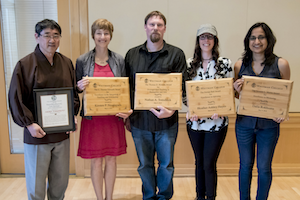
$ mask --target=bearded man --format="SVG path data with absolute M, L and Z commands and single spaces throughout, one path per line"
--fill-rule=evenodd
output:
M 178 131 L 178 111 L 168 109 L 162 106 L 148 110 L 135 110 L 126 123 L 127 129 L 131 131 L 140 165 L 137 170 L 142 180 L 143 200 L 165 200 L 170 199 L 173 195 L 173 182 L 174 166 L 173 162 L 174 154 L 174 148 Z M 183 74 L 183 80 L 186 80 L 186 61 L 185 56 L 182 50 L 165 42 L 163 38 L 166 28 L 166 18 L 160 11 L 153 11 L 146 16 L 144 26 L 148 40 L 143 44 L 129 50 L 126 55 L 125 60 L 126 71 L 130 81 L 131 101 L 132 108 L 134 108 L 135 73 L 170 73 L 174 72 Z M 154 157 L 156 151 L 159 166 L 156 173 L 154 163 Z M 182 88 L 183 93 L 185 93 L 184 81 L 183 81 Z

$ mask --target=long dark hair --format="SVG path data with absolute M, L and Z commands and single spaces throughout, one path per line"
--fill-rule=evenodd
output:
M 262 28 L 265 33 L 265 36 L 267 40 L 268 45 L 267 46 L 264 53 L 265 55 L 265 60 L 260 64 L 269 66 L 273 64 L 276 56 L 273 52 L 274 47 L 276 42 L 276 38 L 273 33 L 269 26 L 265 23 L 261 22 L 258 23 L 254 24 L 248 31 L 244 39 L 244 51 L 242 60 L 246 65 L 252 62 L 252 56 L 253 56 L 252 52 L 249 47 L 249 39 L 253 30 L 254 29 L 260 27 Z
M 197 74 L 197 70 L 200 66 L 202 62 L 202 57 L 201 50 L 199 42 L 199 37 L 201 36 L 197 36 L 196 39 L 196 41 L 194 53 L 193 60 L 191 63 L 191 69 L 188 71 L 189 75 L 190 78 L 194 78 Z M 219 58 L 219 41 L 217 37 L 215 35 L 214 37 L 214 45 L 212 49 L 212 58 L 215 62 L 216 63 L 215 68 L 217 71 L 216 73 L 220 72 L 219 71 L 219 63 L 217 63 L 217 59 Z

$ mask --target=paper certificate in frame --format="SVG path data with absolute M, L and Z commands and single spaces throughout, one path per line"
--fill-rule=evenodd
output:
M 278 118 L 286 118 L 288 117 L 290 101 L 292 92 L 293 81 L 280 79 L 271 78 L 267 78 L 248 76 L 242 76 L 244 79 L 243 87 L 240 96 L 240 102 L 238 110 L 238 114 L 271 119 Z
M 196 115 L 200 117 L 211 117 L 215 112 L 220 116 L 225 116 L 229 115 L 236 114 L 235 105 L 233 86 L 233 78 L 223 78 L 221 79 L 202 80 L 196 81 L 186 81 L 187 99 L 189 110 L 189 116 Z
M 37 122 L 46 133 L 57 133 L 71 131 L 75 131 L 74 112 L 74 102 L 73 89 L 71 86 L 66 88 L 57 88 L 35 89 L 33 90 L 34 94 L 36 117 Z
M 89 80 L 89 83 L 84 91 L 83 99 L 84 103 L 84 116 L 97 116 L 110 115 L 114 115 L 118 113 L 123 112 L 127 113 L 131 108 L 130 102 L 129 83 L 129 77 L 83 77 Z
M 176 110 L 180 110 L 182 106 L 182 73 L 170 73 L 166 74 L 162 73 L 136 73 L 135 84 L 135 89 L 134 110 L 148 110 L 151 108 L 155 108 L 158 106 L 163 106 L 169 109 Z

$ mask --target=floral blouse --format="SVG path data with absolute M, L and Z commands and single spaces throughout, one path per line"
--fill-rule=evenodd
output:
M 220 56 L 216 62 L 220 63 L 219 68 L 219 72 L 220 73 L 216 74 L 215 64 L 216 64 L 214 60 L 211 60 L 208 64 L 206 71 L 204 71 L 202 64 L 200 62 L 200 66 L 197 70 L 197 75 L 193 78 L 189 78 L 189 80 L 204 80 L 213 79 L 226 78 L 230 78 L 234 76 L 233 70 L 231 66 L 231 60 L 226 58 L 221 57 Z M 222 119 L 220 116 L 219 118 L 214 120 L 210 118 L 206 118 L 198 119 L 198 121 L 193 121 L 193 122 L 189 120 L 187 121 L 187 125 L 191 127 L 191 129 L 201 131 L 218 131 L 224 127 L 228 125 L 228 118 L 227 116 Z M 191 63 L 193 60 L 193 58 L 189 58 L 187 61 L 187 70 L 189 71 L 191 68 Z

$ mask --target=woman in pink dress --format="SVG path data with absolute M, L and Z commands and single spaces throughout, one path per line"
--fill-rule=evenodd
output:
M 132 113 L 132 109 L 126 113 L 119 113 L 114 116 L 83 116 L 83 110 L 81 110 L 81 114 L 82 118 L 78 154 L 81 157 L 85 159 L 91 159 L 91 177 L 95 192 L 98 200 L 103 200 L 103 178 L 105 183 L 105 200 L 112 200 L 113 189 L 116 175 L 116 156 L 118 156 L 126 153 L 126 144 L 124 124 L 123 119 L 125 119 Z M 92 36 L 95 42 L 95 48 L 87 53 L 80 56 L 76 62 L 76 79 L 79 92 L 82 92 L 89 83 L 88 79 L 83 79 L 83 77 L 120 77 L 125 76 L 125 67 L 124 60 L 122 56 L 108 49 L 108 45 L 111 41 L 113 30 L 113 25 L 105 19 L 98 19 L 93 24 L 91 28 Z M 105 163 L 104 172 L 102 169 L 103 161 L 105 158 Z

